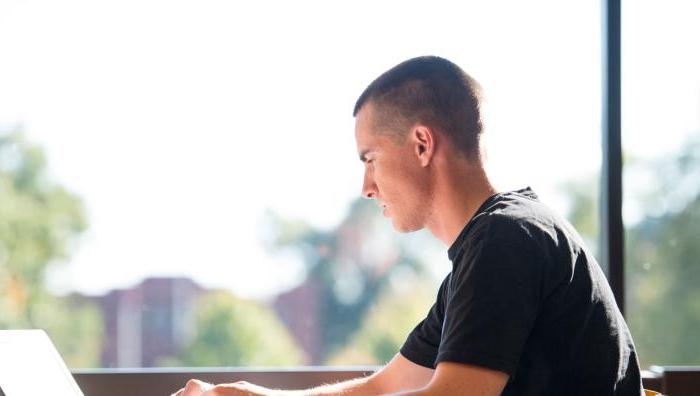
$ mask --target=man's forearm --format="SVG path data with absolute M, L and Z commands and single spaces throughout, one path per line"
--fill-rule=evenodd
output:
M 420 388 L 422 389 L 418 389 L 403 391 L 396 393 L 392 393 L 386 396 L 420 396 L 427 395 L 432 394 L 430 395 L 434 395 L 437 393 L 431 392 L 430 392 L 428 388 Z
M 333 384 L 329 384 L 305 390 L 272 390 L 270 395 L 277 396 L 315 396 L 338 395 L 348 396 L 375 395 L 381 393 L 370 380 L 371 377 L 364 377 Z

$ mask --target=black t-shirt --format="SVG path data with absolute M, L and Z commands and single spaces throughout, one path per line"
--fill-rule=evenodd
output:
M 631 336 L 604 275 L 594 256 L 588 251 L 579 235 L 568 222 L 543 205 L 531 188 L 492 195 L 483 203 L 449 249 L 448 255 L 454 267 L 442 283 L 435 303 L 424 320 L 411 332 L 401 350 L 403 356 L 419 365 L 434 368 L 442 361 L 469 364 L 505 372 L 510 376 L 502 395 L 643 395 L 638 360 Z

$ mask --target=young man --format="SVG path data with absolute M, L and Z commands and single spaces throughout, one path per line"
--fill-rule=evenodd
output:
M 436 301 L 425 319 L 410 334 L 398 354 L 381 370 L 369 377 L 303 391 L 276 391 L 243 382 L 213 386 L 194 380 L 176 395 L 363 395 L 386 394 L 421 395 L 642 395 L 640 372 L 632 338 L 599 265 L 572 226 L 541 203 L 531 188 L 497 193 L 483 168 L 480 138 L 482 131 L 479 84 L 453 63 L 439 57 L 420 57 L 403 62 L 380 76 L 366 88 L 355 106 L 357 149 L 365 167 L 362 196 L 376 200 L 397 231 L 408 232 L 426 228 L 447 246 L 453 269 L 440 286 Z

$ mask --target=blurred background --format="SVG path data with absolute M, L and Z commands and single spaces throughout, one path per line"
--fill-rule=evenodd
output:
M 485 125 L 486 166 L 500 191 L 532 187 L 541 200 L 566 217 L 579 231 L 593 252 L 598 252 L 601 149 L 601 11 L 599 2 L 525 1 L 380 2 L 262 1 L 62 1 L 0 0 L 0 328 L 45 328 L 71 368 L 187 366 L 268 366 L 382 364 L 392 357 L 434 301 L 438 284 L 451 268 L 445 249 L 427 233 L 397 234 L 373 203 L 360 199 L 363 168 L 355 150 L 353 104 L 366 85 L 385 70 L 410 57 L 429 54 L 447 57 L 480 81 L 486 94 Z M 700 344 L 691 342 L 700 323 L 700 127 L 699 4 L 678 0 L 665 2 L 627 1 L 622 6 L 622 79 L 627 318 L 644 367 L 654 364 L 700 364 Z

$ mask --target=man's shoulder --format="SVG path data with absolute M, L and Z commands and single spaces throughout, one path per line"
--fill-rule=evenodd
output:
M 535 215 L 533 217 L 533 212 L 525 210 L 521 207 L 506 206 L 492 210 L 483 212 L 475 219 L 469 233 L 465 239 L 466 245 L 516 245 L 526 247 L 535 247 L 531 246 L 542 232 L 546 232 L 553 225 L 549 222 L 543 223 L 543 217 Z
M 572 225 L 564 218 L 539 199 L 529 188 L 513 192 L 505 193 L 485 206 L 474 218 L 465 242 L 468 244 L 497 242 L 503 244 L 510 244 L 536 250 L 546 249 L 550 245 L 558 245 L 566 238 L 570 244 L 578 246 L 583 244 L 582 238 Z

